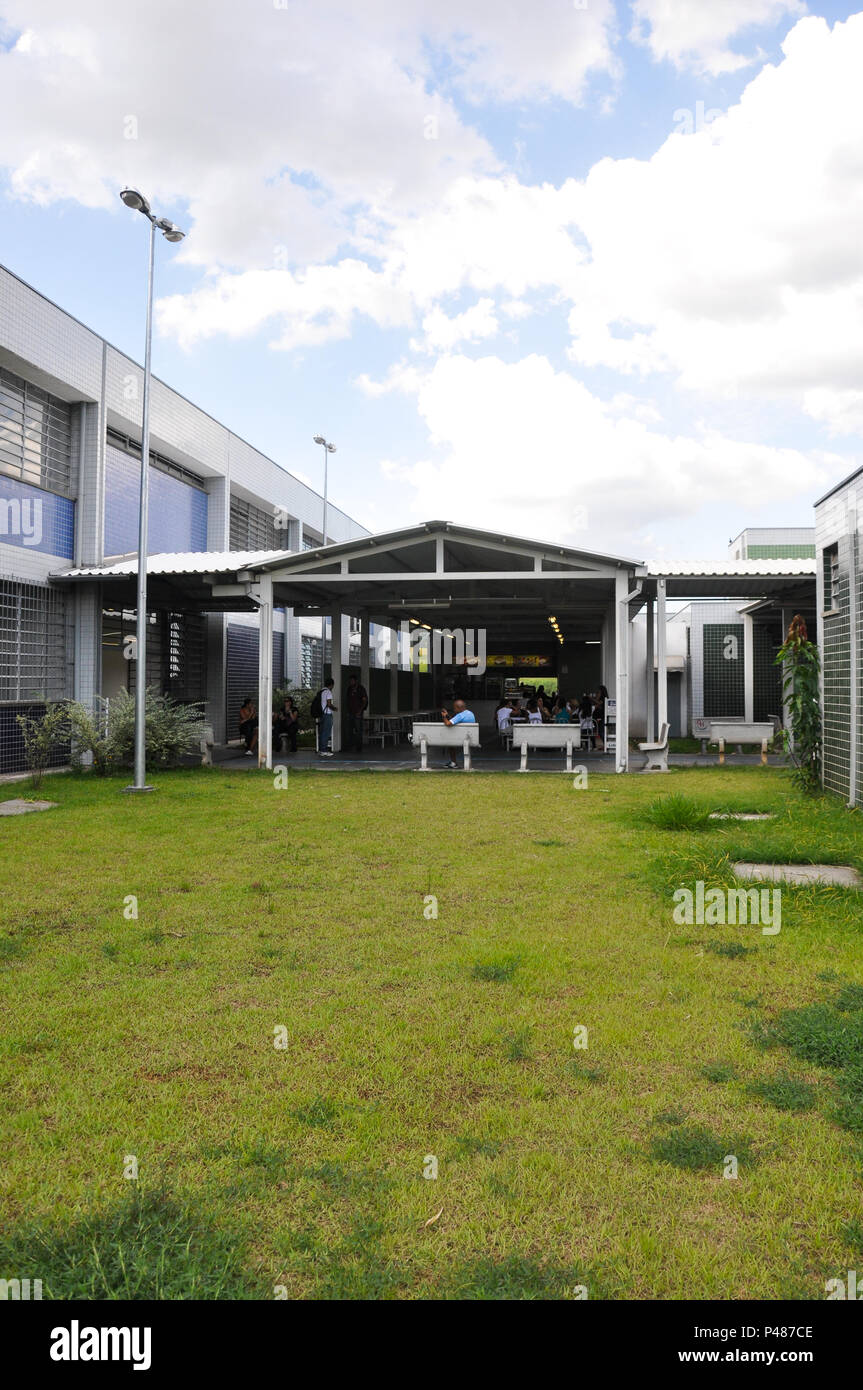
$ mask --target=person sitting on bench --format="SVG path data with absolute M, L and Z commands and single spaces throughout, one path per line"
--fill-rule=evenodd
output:
M 286 697 L 280 710 L 275 713 L 273 720 L 273 734 L 278 748 L 280 739 L 284 738 L 288 740 L 290 752 L 295 753 L 297 749 L 297 737 L 299 730 L 299 713 L 291 697 Z
M 251 756 L 256 749 L 258 738 L 258 718 L 255 704 L 251 697 L 246 697 L 239 713 L 239 731 L 246 744 L 246 755 Z
M 460 698 L 454 701 L 454 711 L 451 718 L 445 708 L 441 708 L 441 715 L 446 725 L 451 726 L 462 724 L 476 724 L 475 715 L 467 709 L 465 701 Z M 453 757 L 450 757 L 446 765 L 450 768 L 455 768 L 457 765 Z

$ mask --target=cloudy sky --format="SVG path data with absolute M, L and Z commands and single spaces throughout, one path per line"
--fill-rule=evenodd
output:
M 812 500 L 863 461 L 863 15 L 831 0 L 302 0 L 75 0 L 0 0 L 0 261 L 136 358 L 142 350 L 146 223 L 119 203 L 118 188 L 131 182 L 189 233 L 180 247 L 158 244 L 156 372 L 290 470 L 320 486 L 319 430 L 337 443 L 330 496 L 373 530 L 438 516 L 645 558 L 717 558 L 744 525 L 812 524 Z

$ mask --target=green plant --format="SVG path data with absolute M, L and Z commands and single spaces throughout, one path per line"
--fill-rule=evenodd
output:
M 474 979 L 490 982 L 503 983 L 511 980 L 519 964 L 519 956 L 511 955 L 494 958 L 484 962 L 475 963 L 471 972 Z
M 737 1138 L 724 1139 L 713 1135 L 702 1126 L 694 1126 L 674 1129 L 654 1140 L 651 1146 L 651 1153 L 654 1158 L 680 1168 L 694 1171 L 710 1168 L 721 1168 L 728 1157 L 733 1156 L 742 1164 L 755 1162 L 749 1139 Z
M 100 700 L 100 707 L 97 712 L 78 701 L 69 703 L 68 710 L 72 741 L 72 757 L 73 765 L 80 770 L 84 766 L 83 761 L 86 754 L 91 754 L 93 768 L 100 775 L 105 775 L 110 771 L 111 753 L 107 730 L 104 706 Z
M 183 755 L 191 751 L 200 741 L 203 719 L 203 706 L 199 704 L 182 704 L 149 688 L 146 693 L 145 718 L 145 730 L 147 766 L 166 767 L 177 764 Z M 134 757 L 135 705 L 134 696 L 124 691 L 108 702 L 107 719 L 107 742 L 108 756 L 112 763 L 124 766 L 131 765 Z
M 781 1110 L 800 1111 L 811 1109 L 815 1101 L 815 1088 L 809 1083 L 794 1077 L 785 1072 L 781 1072 L 766 1080 L 751 1083 L 748 1087 L 749 1094 L 767 1101 Z
M 47 704 L 43 714 L 38 716 L 18 715 L 17 722 L 21 731 L 27 765 L 30 771 L 33 789 L 39 789 L 45 772 L 60 745 L 69 739 L 69 720 L 65 703 Z
M 723 1084 L 736 1079 L 736 1068 L 731 1064 L 717 1062 L 705 1064 L 701 1067 L 700 1074 L 707 1080 L 715 1084 Z
M 809 640 L 805 620 L 796 614 L 790 623 L 786 639 L 775 657 L 775 663 L 783 667 L 783 694 L 791 717 L 791 739 L 785 733 L 785 745 L 794 763 L 796 782 L 805 793 L 814 794 L 820 790 L 821 776 L 822 737 L 820 703 L 820 659 L 817 646 Z
M 703 830 L 711 827 L 710 814 L 709 810 L 694 799 L 678 793 L 674 793 L 663 797 L 650 805 L 644 814 L 644 819 L 657 828 L 674 831 L 687 830 Z

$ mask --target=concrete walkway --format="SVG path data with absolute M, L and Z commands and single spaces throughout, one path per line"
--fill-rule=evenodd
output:
M 419 767 L 419 750 L 407 743 L 396 746 L 365 748 L 361 754 L 342 752 L 329 757 L 320 757 L 311 749 L 299 749 L 296 754 L 273 752 L 274 766 L 329 771 L 411 771 Z M 488 744 L 471 752 L 475 771 L 518 773 L 519 753 L 502 751 L 491 739 Z M 214 760 L 219 769 L 232 771 L 257 770 L 257 758 L 245 756 L 239 744 L 214 749 Z M 565 758 L 556 750 L 530 750 L 529 773 L 565 774 Z M 573 750 L 573 768 L 586 767 L 590 774 L 615 774 L 615 757 L 601 753 Z M 669 754 L 669 767 L 718 767 L 717 754 Z M 725 767 L 760 767 L 760 754 L 726 754 Z M 430 771 L 455 773 L 445 765 L 444 750 L 430 750 Z M 630 768 L 633 773 L 640 773 L 645 756 L 636 750 L 630 754 Z M 785 756 L 769 755 L 769 766 L 787 766 Z M 461 771 L 462 756 L 459 752 L 457 771 Z M 648 774 L 661 780 L 662 774 Z

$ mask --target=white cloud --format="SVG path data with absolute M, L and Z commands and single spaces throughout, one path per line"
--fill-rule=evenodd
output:
M 425 352 L 448 351 L 461 342 L 476 342 L 495 336 L 499 330 L 499 324 L 494 309 L 494 299 L 483 297 L 462 313 L 450 317 L 439 308 L 435 308 L 425 315 L 422 324 L 424 339 L 411 341 L 411 350 Z
M 798 17 L 807 11 L 803 0 L 633 0 L 631 7 L 634 21 L 630 37 L 648 46 L 655 61 L 669 60 L 678 68 L 690 68 L 713 75 L 731 72 L 752 64 L 759 57 L 757 53 L 744 54 L 730 48 L 729 41 L 750 29 L 775 25 L 788 17 Z
M 712 393 L 782 395 L 826 409 L 827 398 L 807 396 L 812 390 L 845 391 L 859 384 L 863 365 L 863 106 L 859 99 L 859 75 L 863 67 L 863 14 L 831 29 L 820 19 L 801 20 L 786 40 L 784 61 L 753 78 L 737 105 L 698 134 L 671 136 L 649 161 L 605 160 L 596 165 L 572 201 L 572 212 L 591 249 L 569 283 L 574 361 L 631 372 L 672 372 L 681 385 Z
M 390 459 L 384 466 L 385 476 L 409 483 L 414 495 L 413 510 L 419 516 L 483 517 L 487 525 L 516 528 L 524 534 L 546 536 L 613 550 L 658 521 L 685 521 L 707 505 L 745 496 L 749 509 L 770 504 L 776 495 L 812 497 L 838 463 L 833 457 L 745 442 L 705 430 L 689 437 L 652 430 L 641 420 L 620 414 L 620 399 L 609 408 L 570 373 L 555 370 L 547 359 L 536 354 L 511 365 L 494 356 L 476 359 L 453 355 L 440 358 L 430 371 L 412 377 L 418 409 L 439 455 L 406 466 Z M 580 512 L 587 507 L 587 543 Z

